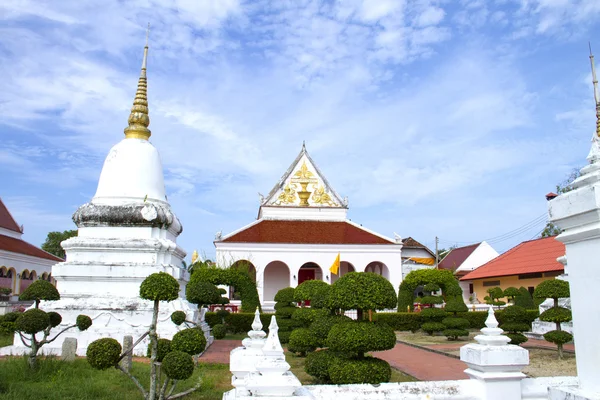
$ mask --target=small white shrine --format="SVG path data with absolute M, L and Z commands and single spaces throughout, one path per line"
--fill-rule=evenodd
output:
M 261 196 L 257 220 L 250 224 L 225 236 L 218 234 L 215 240 L 217 263 L 220 267 L 245 266 L 255 275 L 261 304 L 267 309 L 271 308 L 275 294 L 284 287 L 295 287 L 306 280 L 317 279 L 331 284 L 348 272 L 372 272 L 382 275 L 390 281 L 397 291 L 403 276 L 403 262 L 412 267 L 433 267 L 433 261 L 429 265 L 417 264 L 404 258 L 402 253 L 403 243 L 398 235 L 393 239 L 377 233 L 349 220 L 347 216 L 349 207 L 347 198 L 342 198 L 335 192 L 316 165 L 303 144 L 300 152 L 289 168 L 267 196 Z M 434 261 L 433 254 L 422 249 L 411 249 L 411 256 L 419 257 L 419 262 L 428 257 Z M 337 274 L 330 273 L 330 268 L 340 254 L 340 266 Z
M 187 253 L 175 243 L 182 230 L 182 225 L 170 207 L 165 190 L 162 164 L 158 151 L 150 142 L 146 73 L 148 45 L 146 45 L 139 82 L 124 139 L 111 149 L 104 163 L 95 196 L 75 212 L 73 219 L 78 228 L 78 236 L 64 241 L 62 245 L 66 252 L 66 261 L 55 265 L 52 269 L 61 300 L 41 303 L 41 310 L 58 312 L 62 317 L 62 324 L 57 327 L 57 331 L 73 323 L 79 313 L 92 317 L 93 325 L 83 333 L 74 328 L 43 348 L 41 352 L 59 354 L 65 337 L 75 337 L 78 341 L 77 355 L 85 355 L 88 343 L 103 337 L 111 337 L 122 343 L 124 336 L 130 335 L 137 339 L 147 330 L 151 322 L 153 307 L 152 302 L 139 298 L 139 287 L 143 280 L 153 273 L 164 272 L 173 276 L 180 284 L 180 298 L 168 303 L 161 302 L 157 330 L 160 337 L 171 338 L 180 328 L 170 321 L 172 311 L 183 310 L 190 322 L 200 320 L 196 306 L 184 300 L 189 274 L 181 262 Z M 3 353 L 16 354 L 27 350 L 16 335 L 14 345 L 3 349 Z M 135 355 L 145 355 L 148 338 L 134 349 Z M 203 326 L 209 344 L 211 339 L 209 327 Z

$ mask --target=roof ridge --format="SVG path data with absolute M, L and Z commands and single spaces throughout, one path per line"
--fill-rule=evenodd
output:
M 2 224 L 2 222 L 0 219 L 0 228 L 4 228 L 14 232 L 21 233 L 22 235 L 23 231 L 21 228 L 21 225 L 19 225 L 14 217 L 8 208 L 3 201 L 1 197 L 0 198 L 0 218 L 1 216 L 2 211 L 5 211 L 9 219 L 10 217 L 9 225 L 11 221 L 14 225 L 14 227 L 7 226 Z M 16 231 L 15 229 L 16 226 Z

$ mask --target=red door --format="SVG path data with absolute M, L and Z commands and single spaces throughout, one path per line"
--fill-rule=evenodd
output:
M 298 284 L 300 284 L 305 281 L 310 280 L 314 280 L 315 278 L 315 270 L 313 269 L 300 269 L 298 275 Z M 306 306 L 310 306 L 310 301 L 305 299 L 304 304 Z

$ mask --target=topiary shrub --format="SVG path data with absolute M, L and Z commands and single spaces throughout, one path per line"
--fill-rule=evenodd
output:
M 357 322 L 353 321 L 335 324 L 331 329 L 328 335 L 327 344 L 328 348 L 336 352 L 340 352 L 357 355 L 358 358 L 363 358 L 365 352 L 386 350 L 394 347 L 396 343 L 396 337 L 392 328 L 386 325 L 365 321 Z
M 449 340 L 457 340 L 461 336 L 468 336 L 470 333 L 466 330 L 469 328 L 470 324 L 468 320 L 457 315 L 461 312 L 463 313 L 469 311 L 463 301 L 459 301 L 455 298 L 452 298 L 446 305 L 444 310 L 452 315 L 441 320 L 446 327 L 443 333 Z
M 517 296 L 519 296 L 520 292 L 516 287 L 509 287 L 503 291 L 503 296 L 507 298 L 509 302 L 514 304 L 514 301 Z
M 462 290 L 459 285 L 457 280 L 451 271 L 447 270 L 427 269 L 423 269 L 410 272 L 403 280 L 399 288 L 398 301 L 398 310 L 406 311 L 408 306 L 413 311 L 415 299 L 415 291 L 420 285 L 435 284 L 442 290 L 442 294 L 447 302 L 452 298 L 456 298 L 462 301 Z
M 57 326 L 62 322 L 62 318 L 61 315 L 55 312 L 48 312 L 49 322 L 50 320 L 50 326 L 53 328 Z
M 181 311 L 176 311 L 171 314 L 171 320 L 175 325 L 180 326 L 186 320 L 186 316 L 185 312 Z
M 336 353 L 328 349 L 324 349 L 318 351 L 312 352 L 307 355 L 304 368 L 306 373 L 317 379 L 318 382 L 323 383 L 330 383 L 331 381 L 329 375 L 329 367 L 333 361 L 337 358 L 343 357 L 340 353 Z
M 186 380 L 192 376 L 194 368 L 194 362 L 191 355 L 185 352 L 179 351 L 172 351 L 165 356 L 162 362 L 162 368 L 165 374 L 168 378 L 176 381 L 181 380 Z
M 296 353 L 302 357 L 306 356 L 307 353 L 312 352 L 318 347 L 317 340 L 308 328 L 300 328 L 292 331 L 289 338 L 288 347 L 287 347 L 289 352 Z
M 375 321 L 386 324 L 390 326 L 396 331 L 410 331 L 415 332 L 419 330 L 421 326 L 422 322 L 421 313 L 415 313 L 400 312 L 396 313 L 379 313 L 375 315 Z
M 311 302 L 316 294 L 321 290 L 327 290 L 323 288 L 326 288 L 330 286 L 327 283 L 319 280 L 307 280 L 302 283 L 295 288 L 293 301 L 297 303 L 302 306 L 310 304 L 312 306 Z
M 309 329 L 311 333 L 314 337 L 316 342 L 317 347 L 326 347 L 327 338 L 332 327 L 336 324 L 344 322 L 352 322 L 352 319 L 346 316 L 340 315 L 331 315 L 316 319 L 310 326 Z
M 447 315 L 446 311 L 440 308 L 425 308 L 427 309 L 423 309 L 420 313 L 421 319 L 422 319 L 424 323 L 429 322 L 441 322 Z
M 33 308 L 24 312 L 20 317 L 16 320 L 15 325 L 17 331 L 29 334 L 35 334 L 44 330 L 49 327 L 51 322 L 49 315 L 45 312 L 37 308 Z
M 197 305 L 201 309 L 204 305 L 217 304 L 220 300 L 221 296 L 218 289 L 214 284 L 200 280 L 200 275 L 193 275 L 186 287 L 186 299 L 190 302 Z
M 534 303 L 534 301 L 528 289 L 524 287 L 519 287 L 519 293 L 515 296 L 514 301 L 514 305 L 519 306 L 527 310 L 538 310 Z
M 570 291 L 568 282 L 563 280 L 555 279 L 541 282 L 536 288 L 533 296 L 539 299 L 553 298 L 554 306 L 541 313 L 539 317 L 540 321 L 554 322 L 556 325 L 556 330 L 548 332 L 544 336 L 545 340 L 556 344 L 558 349 L 558 355 L 559 359 L 563 359 L 563 345 L 572 340 L 572 336 L 567 332 L 562 331 L 561 326 L 561 322 L 568 322 L 572 320 L 571 310 L 559 306 L 558 298 L 566 298 L 570 297 Z
M 526 309 L 522 308 L 523 307 L 513 305 L 505 308 L 502 312 L 502 322 L 499 326 L 506 332 L 506 334 L 511 340 L 511 344 L 518 345 L 527 341 L 527 337 L 521 333 L 530 330 L 530 324 Z
M 212 331 L 214 338 L 218 340 L 223 339 L 226 335 L 226 329 L 225 325 L 221 324 L 218 324 L 213 327 L 212 326 Z
M 311 301 L 311 308 L 316 309 L 328 309 L 329 299 L 331 287 L 332 286 L 328 285 L 319 288 L 313 293 Z
M 291 287 L 287 287 L 282 289 L 277 292 L 274 298 L 274 301 L 278 303 L 285 303 L 291 306 L 294 302 L 294 295 L 295 289 Z
M 10 312 L 0 316 L 0 335 L 8 336 L 14 334 L 15 330 L 15 322 L 21 314 L 16 312 Z
M 84 331 L 88 329 L 92 324 L 92 321 L 90 317 L 86 315 L 78 315 L 76 319 L 76 325 L 80 331 Z
M 161 362 L 168 353 L 171 352 L 171 340 L 161 338 L 159 339 L 158 340 L 158 350 L 157 354 L 156 361 Z M 150 358 L 151 356 L 152 347 L 149 343 L 147 350 L 147 357 Z
M 422 324 L 421 328 L 422 330 L 430 335 L 432 335 L 435 333 L 441 332 L 445 330 L 446 329 L 446 325 L 445 325 L 441 322 L 427 322 Z
M 491 288 L 487 289 L 488 296 L 484 296 L 484 302 L 485 300 L 486 304 L 497 306 L 501 306 L 506 304 L 507 303 L 499 299 L 504 297 L 504 295 L 503 290 L 499 287 L 493 287 L 495 288 Z
M 295 320 L 290 320 L 297 308 L 294 302 L 294 288 L 289 287 L 281 289 L 277 292 L 274 298 L 276 302 L 275 306 L 275 314 L 279 328 L 279 339 L 282 344 L 288 343 L 291 332 L 294 328 L 301 326 L 299 322 Z
M 328 369 L 329 377 L 332 383 L 337 384 L 358 384 L 362 383 L 377 384 L 390 381 L 391 375 L 391 367 L 386 361 L 372 357 L 367 357 L 360 360 L 340 358 L 336 358 L 331 361 Z
M 197 328 L 188 328 L 178 332 L 172 337 L 171 346 L 172 351 L 181 351 L 189 354 L 193 356 L 202 353 L 206 346 L 206 339 L 201 329 Z
M 164 272 L 161 272 L 152 274 L 145 279 L 140 286 L 139 294 L 141 298 L 154 301 L 171 301 L 177 299 L 179 295 L 179 285 L 176 279 Z
M 104 370 L 116 366 L 118 363 L 122 348 L 119 342 L 112 338 L 101 338 L 89 344 L 86 353 L 86 357 L 89 364 L 94 368 L 100 370 Z
M 49 282 L 42 279 L 35 281 L 22 292 L 19 297 L 19 300 L 24 301 L 35 301 L 35 308 L 39 308 L 40 300 L 49 301 L 55 301 L 60 299 L 60 295 L 55 286 Z
M 318 309 L 302 307 L 304 308 L 295 308 L 292 315 L 292 319 L 297 321 L 301 326 L 308 327 L 315 321 L 326 317 L 329 315 L 329 311 L 324 309 Z

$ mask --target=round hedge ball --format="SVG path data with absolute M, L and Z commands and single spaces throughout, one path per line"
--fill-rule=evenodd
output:
M 212 327 L 212 332 L 215 339 L 223 339 L 226 335 L 226 329 L 225 325 L 221 324 L 217 324 Z
M 157 343 L 157 357 L 156 361 L 161 362 L 162 362 L 164 358 L 167 354 L 171 352 L 171 340 L 160 338 Z M 150 343 L 148 344 L 147 353 L 146 357 L 150 358 L 151 356 L 152 344 Z
M 171 344 L 171 349 L 174 351 L 184 352 L 190 355 L 196 355 L 201 353 L 206 348 L 206 339 L 202 331 L 197 328 L 189 328 L 178 332 L 173 337 Z
M 173 276 L 163 272 L 161 272 L 152 274 L 145 279 L 140 286 L 140 297 L 144 299 L 150 300 L 171 301 L 177 299 L 179 295 L 179 284 Z
M 327 340 L 327 344 L 330 349 L 334 351 L 346 353 L 360 354 L 361 355 L 369 351 L 378 351 L 392 349 L 396 343 L 396 336 L 392 328 L 385 324 L 379 324 L 371 322 L 359 322 L 353 321 L 336 324 L 330 329 Z
M 185 352 L 179 351 L 172 351 L 166 355 L 162 362 L 162 369 L 168 378 L 175 380 L 185 380 L 192 376 L 194 369 L 194 363 L 191 355 Z
M 57 326 L 62 322 L 62 318 L 61 315 L 55 312 L 50 312 L 46 313 L 48 314 L 50 320 L 50 324 L 53 328 Z
M 172 322 L 178 326 L 182 324 L 186 319 L 186 315 L 185 312 L 181 311 L 176 311 L 172 313 L 171 318 Z
M 82 314 L 77 316 L 76 320 L 76 324 L 78 328 L 80 331 L 84 331 L 88 329 L 92 324 L 92 321 L 90 317 Z
M 113 367 L 117 364 L 119 358 L 122 350 L 120 343 L 116 340 L 112 338 L 103 338 L 95 341 L 90 344 L 89 345 L 86 352 L 87 361 L 94 369 L 103 370 Z
M 335 359 L 331 361 L 328 370 L 329 376 L 333 384 L 378 384 L 384 382 L 389 382 L 391 375 L 391 367 L 386 361 L 372 357 L 368 357 L 359 360 L 349 359 Z
M 46 300 L 51 301 L 60 299 L 60 295 L 56 287 L 49 282 L 41 279 L 36 281 L 35 281 L 23 291 L 19 297 L 19 300 L 24 301 L 35 301 Z
M 15 325 L 16 330 L 22 332 L 30 334 L 34 334 L 42 331 L 47 328 L 50 324 L 50 319 L 49 315 L 45 312 L 39 309 L 34 308 L 26 311 L 16 320 Z

